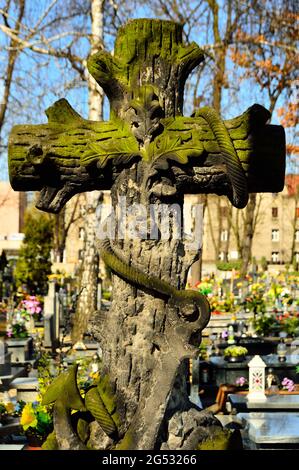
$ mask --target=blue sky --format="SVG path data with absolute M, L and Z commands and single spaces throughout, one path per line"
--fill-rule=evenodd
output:
M 87 117 L 88 108 L 87 101 L 87 87 L 65 60 L 60 60 L 44 55 L 36 54 L 26 49 L 20 56 L 16 65 L 7 120 L 2 133 L 2 144 L 6 144 L 9 131 L 14 124 L 24 123 L 41 123 L 46 122 L 46 117 L 43 111 L 58 99 L 65 97 L 78 112 Z M 267 96 L 251 79 L 238 84 L 237 76 L 240 72 L 229 59 L 227 65 L 231 78 L 231 86 L 223 90 L 222 115 L 225 120 L 240 114 L 253 103 L 258 102 L 266 107 L 269 105 Z M 55 34 L 75 29 L 79 31 L 90 32 L 90 19 L 88 15 L 81 15 L 77 19 L 65 21 L 55 30 Z M 32 27 L 45 9 L 51 4 L 52 0 L 40 0 L 39 2 L 28 0 L 30 13 L 25 22 L 27 28 Z M 202 46 L 212 42 L 212 29 L 203 35 L 201 25 L 191 31 L 189 38 Z M 0 101 L 1 99 L 1 81 L 4 77 L 4 70 L 6 54 L 5 49 L 8 43 L 4 34 L 0 30 Z M 208 91 L 211 87 L 212 75 L 206 72 L 200 83 L 199 93 L 203 95 L 207 101 L 202 104 L 210 104 Z M 150 7 L 138 6 L 129 13 L 129 17 L 158 17 Z M 89 44 L 86 38 L 81 38 L 76 45 L 76 52 L 83 57 L 87 57 L 89 50 Z M 6 149 L 3 150 L 0 161 L 0 179 L 7 179 L 7 164 Z M 108 51 L 113 48 L 114 37 L 110 34 L 105 34 L 105 44 Z M 65 47 L 71 36 L 52 42 L 52 46 Z M 186 96 L 185 103 L 185 114 L 189 115 L 193 110 L 190 104 L 190 97 Z M 108 104 L 106 99 L 104 113 L 104 119 L 108 119 L 109 113 Z M 287 141 L 293 141 L 293 133 L 287 130 Z M 55 16 L 55 11 L 49 13 L 44 23 Z M 50 38 L 53 31 L 45 29 L 44 35 Z M 271 123 L 279 124 L 275 111 Z M 57 0 L 58 7 L 68 3 L 67 1 Z M 283 97 L 277 102 L 277 109 L 283 104 Z M 127 11 L 121 16 L 128 16 Z M 0 6 L 5 3 L 0 0 Z M 220 22 L 222 17 L 220 9 Z M 190 5 L 195 5 L 191 0 Z M 189 81 L 193 80 L 192 76 Z

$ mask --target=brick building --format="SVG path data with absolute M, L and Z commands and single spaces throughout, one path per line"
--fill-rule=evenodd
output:
M 0 254 L 5 251 L 8 258 L 16 257 L 20 248 L 24 236 L 22 232 L 24 223 L 24 215 L 27 203 L 27 197 L 25 192 L 14 192 L 9 183 L 3 180 L 0 184 Z

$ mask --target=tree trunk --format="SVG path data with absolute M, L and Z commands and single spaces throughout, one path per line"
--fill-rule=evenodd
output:
M 84 334 L 87 330 L 88 322 L 91 316 L 97 309 L 98 302 L 97 298 L 98 292 L 99 256 L 96 244 L 96 238 L 95 231 L 99 221 L 97 217 L 97 207 L 102 198 L 101 193 L 95 192 L 88 192 L 86 196 L 87 209 L 85 213 L 84 222 L 85 232 L 81 263 L 79 273 L 78 289 L 80 293 L 77 304 L 72 333 L 72 338 L 73 344 L 82 339 Z M 104 0 L 91 0 L 91 46 L 90 50 L 91 54 L 97 53 L 103 46 L 103 12 Z M 103 94 L 101 90 L 93 77 L 89 74 L 88 79 L 89 103 L 89 120 L 94 121 L 102 120 L 103 102 Z
M 252 193 L 249 197 L 249 201 L 247 206 L 245 210 L 245 220 L 243 241 L 242 250 L 242 260 L 241 277 L 245 277 L 251 259 L 252 247 L 252 243 L 254 232 L 254 221 L 256 202 L 256 193 Z
M 168 428 L 166 423 L 176 412 L 180 415 L 185 412 L 184 418 L 187 423 L 190 418 L 188 412 L 192 407 L 188 397 L 186 383 L 187 373 L 183 359 L 197 355 L 197 348 L 190 345 L 190 340 L 195 346 L 200 343 L 200 325 L 186 322 L 180 318 L 179 309 L 170 307 L 167 299 L 157 298 L 151 293 L 131 285 L 117 276 L 113 276 L 113 302 L 109 312 L 103 312 L 92 326 L 92 331 L 98 338 L 103 350 L 104 373 L 108 373 L 116 395 L 121 424 L 120 435 L 126 435 L 119 448 L 142 449 L 160 448 L 163 442 L 164 448 L 189 448 L 184 434 L 176 440 L 176 447 L 172 447 L 173 443 L 167 443 Z M 175 215 L 170 223 L 170 238 L 166 240 L 126 239 L 113 242 L 113 250 L 120 254 L 127 262 L 149 275 L 153 273 L 159 278 L 181 289 L 185 287 L 188 270 L 193 262 L 198 258 L 198 250 L 188 250 L 177 231 Z M 123 172 L 112 188 L 112 203 L 114 211 L 118 212 L 123 196 L 128 207 L 142 203 L 148 215 L 148 230 L 142 233 L 143 238 L 150 234 L 150 200 L 146 200 L 142 191 L 146 169 L 143 162 L 139 162 L 130 169 Z M 183 220 L 183 197 L 174 199 L 177 212 Z M 160 202 L 156 201 L 155 210 L 161 209 Z M 194 408 L 191 414 L 196 423 L 196 414 Z M 127 188 L 132 188 L 128 198 Z M 198 423 L 203 418 L 199 414 Z
M 113 280 L 113 302 L 109 313 L 102 312 L 91 330 L 97 334 L 103 351 L 103 364 L 113 386 L 117 401 L 121 425 L 119 432 L 123 439 L 117 448 L 129 449 L 182 448 L 195 448 L 199 438 L 189 442 L 186 434 L 182 432 L 180 438 L 176 438 L 175 448 L 169 436 L 168 422 L 173 417 L 173 428 L 177 426 L 175 413 L 182 417 L 184 424 L 191 423 L 200 430 L 201 414 L 194 409 L 188 398 L 183 362 L 197 352 L 196 347 L 191 347 L 190 342 L 196 345 L 200 343 L 201 320 L 188 323 L 179 316 L 179 309 L 169 305 L 168 299 L 155 297 L 149 290 L 141 289 L 114 275 Z M 154 209 L 159 212 L 163 199 L 151 196 L 153 183 L 148 178 L 149 166 L 142 161 L 121 172 L 111 190 L 113 210 L 119 214 L 122 196 L 127 207 L 132 208 L 136 204 L 141 204 L 147 216 L 147 227 L 139 227 L 141 237 L 111 240 L 115 252 L 130 265 L 149 275 L 153 273 L 157 277 L 180 289 L 184 289 L 189 267 L 199 256 L 198 250 L 189 251 L 181 237 L 183 214 L 183 194 L 176 194 L 167 198 L 167 206 L 175 202 L 177 212 L 170 221 L 169 236 L 166 240 L 161 238 L 160 230 L 158 240 L 146 238 L 150 235 L 150 223 L 153 219 L 151 205 L 154 201 Z M 145 47 L 139 85 L 147 81 L 149 76 L 162 88 L 162 94 L 171 86 L 173 90 L 178 87 L 174 73 L 176 63 L 170 65 L 166 74 L 162 60 L 158 69 L 160 49 L 157 49 L 157 64 L 155 70 L 149 49 Z M 165 103 L 165 116 L 178 113 L 182 105 L 182 96 L 170 95 Z M 162 29 L 156 28 L 152 38 L 161 49 L 161 56 L 169 38 L 168 24 L 163 36 Z M 170 54 L 174 51 L 179 35 L 176 24 L 169 28 L 172 40 Z M 164 174 L 162 183 L 165 188 L 172 186 L 171 176 Z M 176 217 L 180 218 L 179 229 L 176 224 Z M 142 139 L 147 139 L 145 127 Z M 165 76 L 169 76 L 169 81 L 165 81 Z M 117 222 L 116 231 L 120 228 Z M 191 416 L 188 410 L 193 409 Z M 140 34 L 145 34 L 141 28 Z
M 7 64 L 5 72 L 4 91 L 3 96 L 4 97 L 0 96 L 0 132 L 3 127 L 8 104 L 15 65 L 19 52 L 17 48 L 18 44 L 14 39 L 10 40 L 9 48 Z M 24 15 L 25 9 L 25 0 L 19 0 L 18 5 L 18 13 L 16 21 L 15 20 L 14 31 L 15 35 L 18 36 L 20 32 L 21 24 Z M 5 18 L 5 15 L 2 16 Z

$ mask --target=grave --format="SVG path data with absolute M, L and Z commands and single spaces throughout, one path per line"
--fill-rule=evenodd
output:
M 268 395 L 265 401 L 261 402 L 261 401 L 248 400 L 247 396 L 235 394 L 230 394 L 228 397 L 233 407 L 237 412 L 250 411 L 250 410 L 263 411 L 279 412 L 280 411 L 299 412 L 299 395 L 282 395 L 278 394 Z M 299 427 L 298 429 L 298 436 L 299 434 Z
M 43 344 L 44 348 L 49 349 L 55 350 L 59 346 L 60 330 L 60 326 L 59 315 L 60 313 L 58 293 L 56 293 L 55 288 L 55 282 L 49 282 L 48 295 L 44 299 L 44 339 Z
M 11 372 L 11 352 L 8 352 L 8 348 L 6 343 L 2 341 L 1 340 L 0 349 L 0 378 L 1 380 L 1 376 L 5 376 L 10 374 Z
M 31 377 L 24 377 L 20 378 L 15 378 L 10 384 L 10 389 L 16 389 L 17 393 L 16 397 L 17 401 L 32 402 L 37 401 L 39 394 L 38 389 L 39 391 L 38 379 Z
M 243 439 L 243 443 L 248 442 L 248 448 L 251 449 L 270 448 L 275 449 L 281 449 L 292 448 L 299 449 L 299 435 L 298 431 L 299 427 L 299 412 L 293 413 L 251 412 L 249 413 L 241 413 L 237 414 L 237 418 L 245 425 L 245 430 Z
M 236 379 L 242 376 L 247 379 L 249 378 L 248 363 L 253 356 L 247 356 L 247 359 L 241 362 L 232 363 L 228 362 L 222 357 L 215 356 L 210 358 L 209 363 L 211 366 L 211 382 L 219 386 L 224 383 L 235 384 Z M 272 368 L 275 374 L 281 382 L 285 376 L 296 382 L 298 377 L 296 373 L 294 362 L 293 362 L 291 357 L 287 355 L 287 360 L 283 363 L 279 362 L 276 354 L 265 355 L 261 356 L 266 365 L 267 368 Z
M 27 375 L 27 368 L 23 366 L 13 366 L 11 367 L 11 371 L 9 374 L 0 376 L 0 392 L 2 392 L 7 391 L 10 387 L 11 382 L 15 379 L 19 377 L 26 377 Z
M 78 344 L 74 345 L 73 349 L 70 353 L 66 358 L 66 362 L 70 365 L 74 363 L 75 361 L 89 357 L 93 357 L 94 355 L 98 354 L 99 357 L 101 357 L 101 353 L 99 344 L 96 342 L 89 341 L 91 342 L 83 341 L 85 342 L 76 343 Z
M 11 353 L 11 363 L 14 364 L 18 363 L 23 364 L 30 360 L 32 358 L 33 346 L 32 337 L 27 337 L 29 338 L 24 338 L 20 339 L 16 338 L 7 339 L 6 342 L 8 348 L 8 352 Z

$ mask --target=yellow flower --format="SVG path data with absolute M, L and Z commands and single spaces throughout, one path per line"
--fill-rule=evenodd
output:
M 13 413 L 14 410 L 14 406 L 12 402 L 9 402 L 5 404 L 5 407 L 8 413 Z
M 36 427 L 38 423 L 37 418 L 35 415 L 33 408 L 32 410 L 32 405 L 28 402 L 24 407 L 22 413 L 20 421 L 20 423 L 25 431 L 30 427 Z
M 90 376 L 93 380 L 97 380 L 99 377 L 99 371 L 95 372 L 91 372 L 90 374 Z

